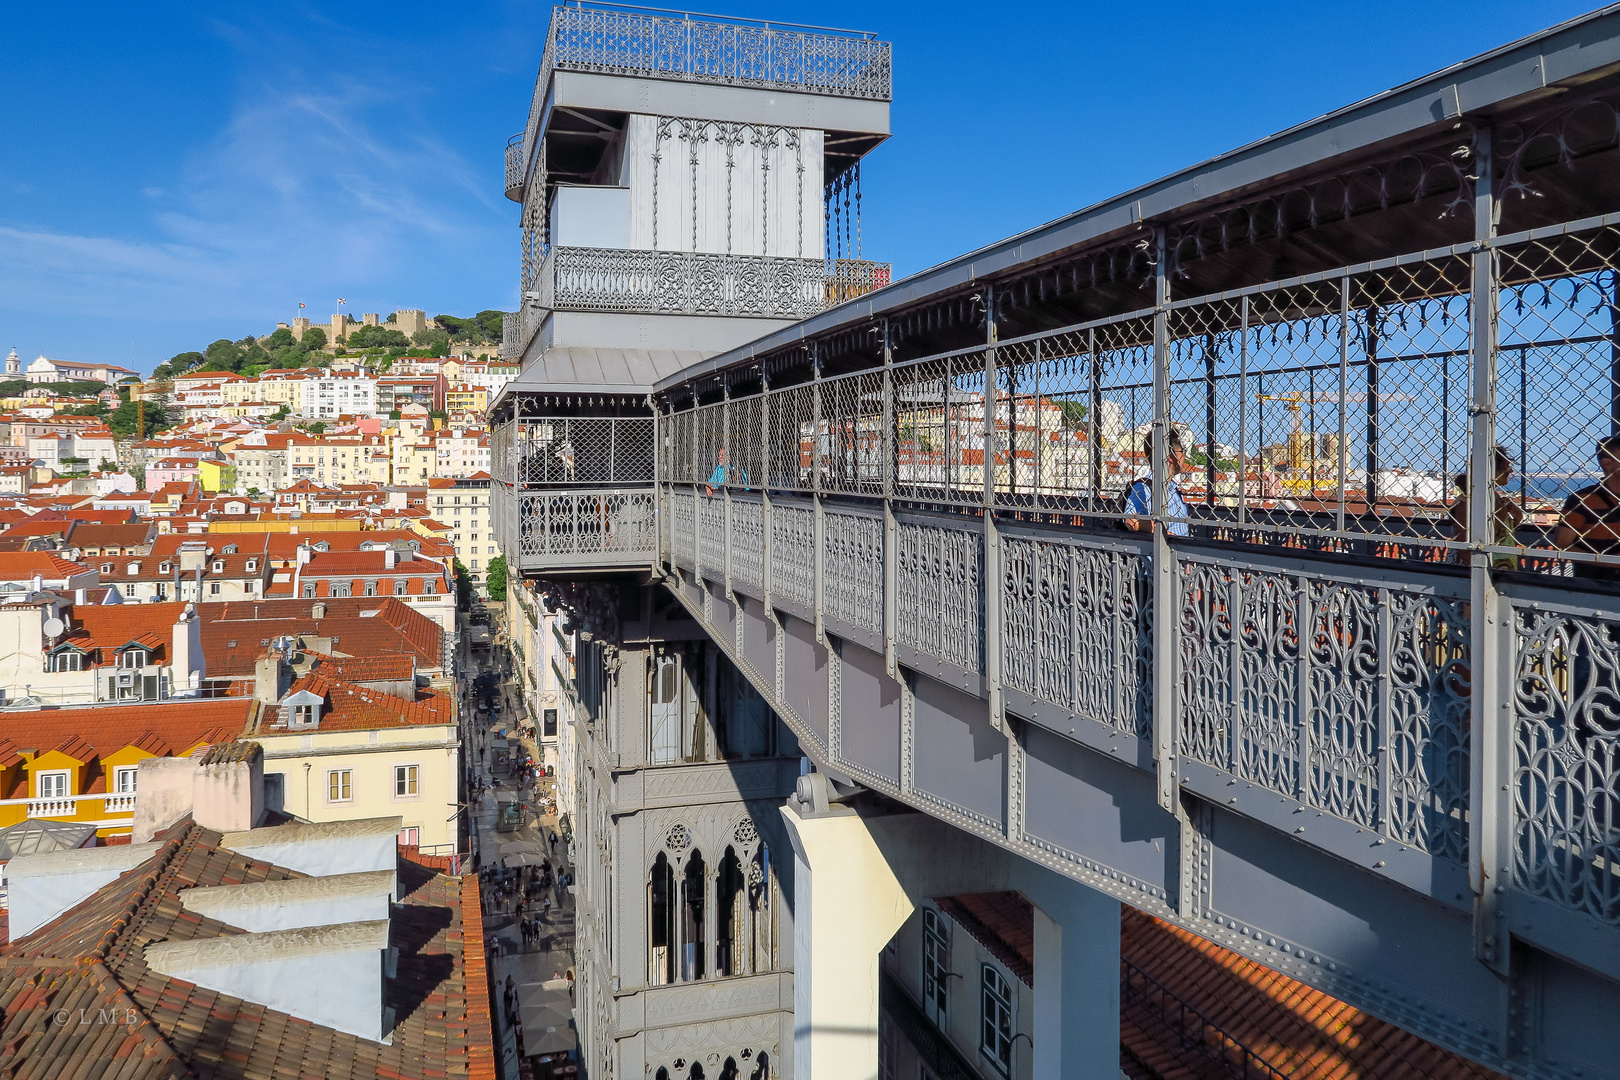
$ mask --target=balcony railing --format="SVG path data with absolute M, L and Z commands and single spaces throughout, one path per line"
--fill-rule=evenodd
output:
M 656 496 L 651 488 L 527 492 L 502 484 L 495 484 L 494 491 L 500 534 L 508 561 L 519 571 L 544 572 L 584 569 L 620 569 L 651 565 L 657 555 Z
M 640 11 L 635 9 L 585 4 L 554 8 L 522 145 L 521 162 L 530 161 L 554 71 L 567 70 L 773 89 L 878 101 L 891 100 L 891 45 L 865 33 L 822 28 Z
M 828 308 L 867 294 L 890 284 L 892 273 L 892 264 L 858 259 L 837 259 L 830 262 L 825 282 L 825 303 Z
M 891 46 L 869 34 L 800 26 L 714 19 L 702 16 L 660 14 L 613 7 L 561 7 L 554 11 L 547 53 L 552 68 L 767 88 L 885 101 L 891 97 Z
M 657 556 L 656 501 L 651 485 L 654 472 L 654 419 L 649 417 L 530 417 L 502 424 L 492 435 L 491 465 L 495 530 L 511 565 L 520 570 L 550 572 L 574 569 L 648 567 Z
M 132 793 L 115 793 L 44 798 L 0 800 L 0 806 L 25 806 L 27 818 L 75 818 L 94 813 L 96 802 L 101 804 L 101 817 L 106 818 L 121 815 L 132 815 L 135 808 L 136 795 Z
M 523 145 L 524 133 L 520 132 L 509 139 L 505 149 L 505 193 L 507 198 L 517 202 L 522 202 L 523 195 L 525 158 Z
M 540 272 L 540 304 L 543 308 L 602 312 L 742 316 L 796 319 L 810 316 L 824 309 L 827 291 L 822 260 L 712 253 L 592 248 L 552 248 Z

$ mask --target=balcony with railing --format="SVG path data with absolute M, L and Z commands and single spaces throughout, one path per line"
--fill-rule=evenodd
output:
M 524 133 L 520 132 L 514 135 L 509 139 L 505 149 L 505 194 L 508 199 L 521 203 L 523 199 L 523 192 L 525 181 Z
M 553 9 L 520 157 L 520 166 L 531 160 L 555 71 L 568 71 L 785 91 L 880 102 L 892 99 L 892 46 L 867 32 L 742 19 L 732 19 L 597 3 L 578 3 Z
M 889 284 L 890 265 L 862 260 L 824 260 L 697 252 L 555 247 L 547 255 L 539 273 L 538 306 L 545 310 L 730 316 L 788 319 L 801 319 Z
M 554 9 L 544 62 L 553 70 L 570 70 L 775 89 L 885 101 L 891 96 L 891 46 L 869 33 L 801 25 L 716 17 L 593 3 Z
M 651 483 L 654 473 L 654 420 L 650 417 L 523 417 L 498 425 L 492 436 L 493 518 L 510 566 L 522 573 L 556 573 L 651 567 L 657 555 L 656 497 Z

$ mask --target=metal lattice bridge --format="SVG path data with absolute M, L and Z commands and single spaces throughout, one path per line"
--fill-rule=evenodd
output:
M 656 384 L 605 397 L 510 392 L 498 404 L 494 467 L 504 551 L 526 575 L 650 574 L 661 578 L 765 694 L 819 764 L 1487 1063 L 1520 1076 L 1610 1073 L 1620 986 L 1620 92 L 1620 15 L 1608 11 L 1352 107 L 830 310 Z

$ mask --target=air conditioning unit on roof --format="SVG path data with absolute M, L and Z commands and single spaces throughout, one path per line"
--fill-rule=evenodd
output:
M 117 676 L 117 686 L 121 688 L 127 688 L 135 686 L 136 673 L 132 672 L 119 672 Z

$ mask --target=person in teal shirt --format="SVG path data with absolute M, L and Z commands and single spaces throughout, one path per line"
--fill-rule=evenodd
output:
M 748 474 L 742 467 L 729 464 L 729 456 L 726 447 L 721 447 L 717 453 L 717 465 L 705 483 L 706 496 L 714 497 L 716 488 L 728 486 L 735 481 L 746 489 L 749 482 Z

